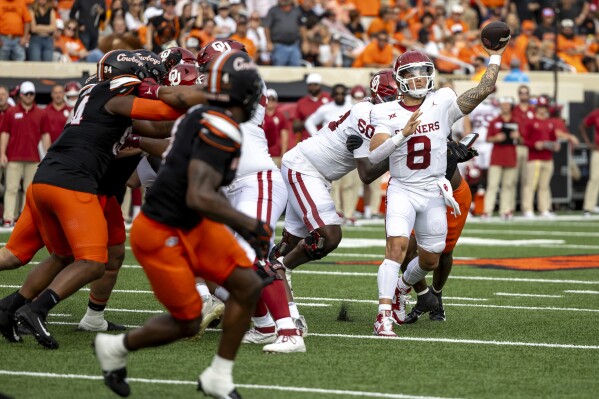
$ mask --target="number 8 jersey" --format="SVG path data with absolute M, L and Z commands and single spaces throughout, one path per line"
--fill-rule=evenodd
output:
M 375 105 L 371 112 L 371 123 L 374 127 L 374 135 L 384 133 L 393 136 L 401 133 L 411 116 L 418 108 L 423 112 L 419 118 L 421 122 L 415 132 L 398 147 L 389 157 L 390 173 L 392 177 L 396 178 L 406 187 L 421 188 L 444 177 L 447 165 L 446 156 L 447 150 L 446 139 L 454 122 L 464 116 L 456 102 L 457 97 L 454 91 L 448 88 L 442 88 L 427 95 L 423 103 L 419 106 L 407 106 L 401 101 L 388 102 Z

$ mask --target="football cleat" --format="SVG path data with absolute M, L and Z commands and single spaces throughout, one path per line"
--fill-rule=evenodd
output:
M 219 299 L 213 295 L 211 295 L 204 298 L 202 298 L 203 302 L 202 315 L 202 319 L 200 324 L 200 328 L 197 336 L 201 337 L 204 333 L 207 328 L 215 321 L 217 321 L 222 318 L 225 310 L 225 306 L 223 302 Z
M 411 291 L 411 286 L 405 294 L 401 294 L 399 289 L 397 287 L 392 301 L 392 312 L 393 320 L 399 325 L 403 324 L 406 316 L 406 306 L 409 298 L 409 294 Z
M 225 376 L 217 374 L 210 366 L 198 377 L 198 390 L 211 397 L 219 399 L 240 399 L 242 398 L 235 388 L 231 376 Z
M 403 323 L 410 324 L 415 323 L 419 319 L 422 314 L 433 311 L 439 306 L 439 302 L 436 296 L 432 293 L 432 289 L 428 289 L 430 290 L 425 294 L 417 296 L 417 303 L 408 314 L 405 319 Z
M 18 332 L 18 324 L 14 317 L 15 315 L 4 309 L 0 309 L 0 332 L 8 342 L 14 343 L 17 342 L 23 342 L 22 338 Z
M 123 339 L 123 335 L 100 334 L 97 334 L 92 345 L 96 356 L 100 364 L 103 374 L 105 385 L 118 395 L 124 397 L 130 396 L 130 387 L 127 380 L 126 357 L 126 353 L 121 353 L 116 349 L 114 344 L 115 340 Z
M 47 323 L 44 316 L 42 314 L 32 311 L 29 305 L 24 305 L 15 312 L 15 318 L 25 329 L 31 332 L 39 344 L 49 349 L 58 349 L 59 345 L 57 341 L 53 338 L 47 328 Z
M 443 305 L 442 300 L 442 292 L 436 293 L 432 290 L 432 287 L 429 287 L 429 288 L 437 298 L 438 302 L 438 307 L 430 312 L 429 315 L 430 320 L 437 321 L 446 321 L 446 316 Z
M 262 327 L 255 327 L 246 332 L 242 340 L 242 343 L 267 344 L 273 343 L 277 340 L 277 335 L 276 330 L 274 325 L 270 326 Z
M 377 314 L 377 318 L 374 324 L 374 335 L 385 337 L 397 337 L 393 330 L 393 322 L 392 311 L 387 310 Z
M 271 344 L 267 345 L 263 347 L 263 352 L 268 353 L 287 353 L 306 352 L 306 348 L 302 334 L 299 329 L 283 329 L 278 331 L 278 336 L 275 342 Z
M 295 327 L 301 331 L 302 335 L 304 338 L 308 336 L 308 327 L 305 318 L 301 314 L 298 318 L 294 318 L 293 320 Z

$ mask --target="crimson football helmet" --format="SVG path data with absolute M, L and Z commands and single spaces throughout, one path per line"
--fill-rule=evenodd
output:
M 174 86 L 183 85 L 188 86 L 202 83 L 203 75 L 200 74 L 198 68 L 193 65 L 187 64 L 181 64 L 179 65 L 175 65 L 168 73 L 165 77 L 163 81 L 165 86 Z
M 398 98 L 398 87 L 392 70 L 388 69 L 386 70 L 382 70 L 373 75 L 370 82 L 370 89 L 372 98 L 375 104 L 392 101 Z
M 232 50 L 237 50 L 242 52 L 247 53 L 247 51 L 244 44 L 233 40 L 227 39 L 222 40 L 215 40 L 209 43 L 200 50 L 197 57 L 197 62 L 201 72 L 206 72 L 208 63 L 222 53 Z
M 434 81 L 435 69 L 434 65 L 428 56 L 424 53 L 420 51 L 416 51 L 412 50 L 400 55 L 395 62 L 394 67 L 395 78 L 398 82 L 400 91 L 407 94 L 412 97 L 421 98 L 434 89 Z M 415 80 L 420 78 L 427 79 L 423 88 L 416 88 L 416 84 Z
M 162 60 L 162 63 L 166 69 L 167 72 L 171 70 L 175 65 L 184 64 L 189 64 L 197 66 L 196 59 L 192 52 L 184 48 L 180 47 L 173 47 L 162 51 L 159 55 Z
M 74 107 L 77 101 L 79 94 L 81 90 L 82 86 L 79 82 L 75 81 L 70 81 L 65 84 L 64 88 L 65 94 L 64 99 L 66 104 L 70 107 Z

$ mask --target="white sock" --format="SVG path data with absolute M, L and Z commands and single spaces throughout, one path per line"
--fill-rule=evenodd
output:
M 225 359 L 216 354 L 210 366 L 217 375 L 232 378 L 232 372 L 234 361 L 232 360 Z
M 391 311 L 392 309 L 392 308 L 391 304 L 379 304 L 378 307 L 378 313 L 383 313 L 385 311 Z
M 86 313 L 84 317 L 87 318 L 87 317 L 96 318 L 104 318 L 104 311 L 100 311 L 92 310 L 91 308 L 87 307 L 87 309 Z
M 267 313 L 266 315 L 259 317 L 252 317 L 252 320 L 255 327 L 266 327 L 274 325 L 275 323 L 270 314 L 271 313 Z
M 442 291 L 442 289 L 438 290 L 434 288 L 436 287 L 432 286 L 431 286 L 433 293 L 437 295 L 441 293 Z
M 294 329 L 296 328 L 294 323 L 291 317 L 286 317 L 275 321 L 277 330 Z
M 291 317 L 294 318 L 299 318 L 300 316 L 299 311 L 295 302 L 289 302 L 288 304 L 290 312 Z
M 400 269 L 400 264 L 396 262 L 389 259 L 385 259 L 379 267 L 377 275 L 378 293 L 379 300 L 381 298 L 392 299 L 394 295 L 395 291 L 396 284 Z
M 429 292 L 429 288 L 428 287 L 426 288 L 422 291 L 421 292 L 417 292 L 417 296 L 419 296 L 427 294 Z
M 226 302 L 229 296 L 229 292 L 224 288 L 220 286 L 218 286 L 215 290 L 215 291 L 214 295 L 218 298 L 223 302 Z
M 413 285 L 423 279 L 429 272 L 422 269 L 419 264 L 419 257 L 416 257 L 409 263 L 405 272 L 403 275 L 403 278 L 408 285 Z
M 402 276 L 401 275 L 398 279 L 397 283 L 397 287 L 399 290 L 401 292 L 399 293 L 404 295 L 408 293 L 408 292 L 411 288 L 411 285 L 406 284 Z
M 196 283 L 196 289 L 201 297 L 204 298 L 211 295 L 209 290 L 206 284 L 204 283 Z
M 371 208 L 368 204 L 368 206 L 364 206 L 364 213 L 363 215 L 365 219 L 370 219 L 372 217 L 372 213 Z

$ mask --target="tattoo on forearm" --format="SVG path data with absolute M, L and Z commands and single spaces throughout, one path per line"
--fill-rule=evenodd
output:
M 492 64 L 494 65 L 489 65 L 479 84 L 475 87 L 467 91 L 457 98 L 457 103 L 463 113 L 468 114 L 478 106 L 487 96 L 493 92 L 499 71 L 499 65 Z

